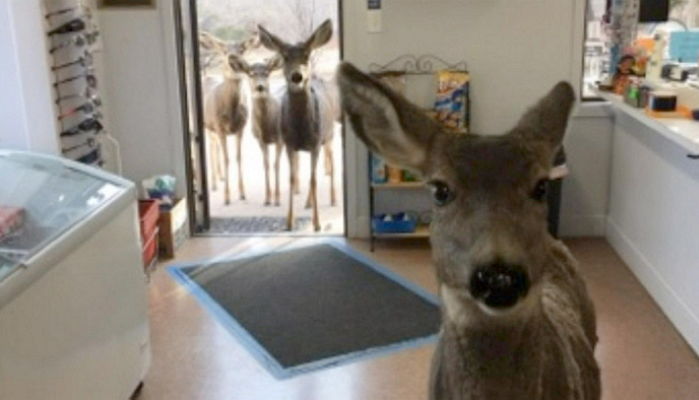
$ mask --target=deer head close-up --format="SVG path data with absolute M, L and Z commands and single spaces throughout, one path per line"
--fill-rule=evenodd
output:
M 442 331 L 432 370 L 431 394 L 433 399 L 528 399 L 595 400 L 600 398 L 599 372 L 593 353 L 597 341 L 594 310 L 574 261 L 564 245 L 549 235 L 546 222 L 546 189 L 554 155 L 560 148 L 574 100 L 574 91 L 568 83 L 560 83 L 524 115 L 513 129 L 501 136 L 466 135 L 448 132 L 416 106 L 374 78 L 345 63 L 339 67 L 337 78 L 344 110 L 354 131 L 368 147 L 391 163 L 418 171 L 428 183 L 434 202 L 431 235 L 432 250 L 442 304 Z

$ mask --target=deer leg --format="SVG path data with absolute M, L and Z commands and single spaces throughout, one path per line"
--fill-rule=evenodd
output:
M 332 152 L 332 144 L 330 140 L 329 142 L 327 142 L 323 145 L 324 149 L 324 167 L 325 175 L 327 176 L 331 176 L 333 171 L 331 170 L 333 169 L 332 160 L 333 155 Z
M 306 209 L 310 209 L 312 206 L 312 190 L 309 186 L 309 189 L 306 200 L 304 208 Z M 311 175 L 312 178 L 313 174 L 313 172 Z
M 275 183 L 274 204 L 276 206 L 280 206 L 280 162 L 283 145 L 281 142 L 277 142 L 276 144 L 275 165 L 274 163 L 275 175 Z
M 298 156 L 296 152 L 292 150 L 287 147 L 287 153 L 289 161 L 289 175 L 290 179 L 289 183 L 289 201 L 287 219 L 287 230 L 292 232 L 293 228 L 293 215 L 293 207 L 294 189 L 296 182 L 297 178 L 296 174 L 297 172 L 293 167 L 295 163 Z
M 293 168 L 298 179 L 299 163 L 298 156 L 296 156 L 293 161 L 293 163 L 291 167 Z M 294 186 L 293 187 L 293 193 L 296 194 L 300 194 L 300 187 L 299 180 L 297 179 Z
M 264 142 L 260 141 L 260 145 L 262 150 L 263 155 L 263 159 L 265 179 L 265 196 L 264 205 L 268 207 L 271 203 L 271 193 L 270 182 L 269 159 L 269 151 L 268 147 Z
M 318 232 L 321 229 L 320 224 L 318 212 L 317 189 L 316 171 L 317 161 L 318 163 L 319 148 L 316 148 L 311 154 L 310 189 L 309 193 L 313 209 L 313 215 L 312 219 L 313 221 L 314 231 Z
M 239 195 L 241 201 L 246 199 L 243 180 L 242 157 L 242 138 L 243 134 L 242 129 L 237 135 L 237 151 L 236 158 L 237 156 L 238 173 L 238 177 Z
M 336 207 L 336 190 L 335 185 L 334 162 L 334 155 L 332 147 L 332 142 L 329 142 L 324 145 L 324 150 L 326 165 L 326 172 L 329 176 L 330 180 L 330 202 L 332 207 Z
M 230 161 L 229 157 L 228 148 L 225 138 L 225 134 L 223 135 L 219 135 L 219 138 L 223 155 L 224 167 L 224 202 L 225 206 L 230 204 L 230 188 L 229 169 Z
M 218 181 L 222 181 L 224 179 L 225 173 L 224 169 L 225 165 L 223 158 L 223 146 L 227 146 L 225 138 L 225 135 L 214 135 L 215 139 L 215 145 L 216 161 L 215 168 L 217 168 L 217 177 Z M 221 139 L 223 136 L 223 142 Z

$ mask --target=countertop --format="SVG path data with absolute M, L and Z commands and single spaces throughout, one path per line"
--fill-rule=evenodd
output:
M 654 118 L 649 116 L 641 109 L 630 106 L 623 101 L 621 96 L 608 92 L 598 91 L 598 95 L 605 100 L 611 103 L 614 108 L 625 113 L 643 124 L 656 131 L 663 136 L 687 150 L 688 154 L 692 156 L 699 156 L 699 121 L 687 119 L 673 118 Z

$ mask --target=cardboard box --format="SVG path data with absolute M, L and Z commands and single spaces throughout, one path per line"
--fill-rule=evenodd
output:
M 168 210 L 161 210 L 159 222 L 159 252 L 162 257 L 169 258 L 174 258 L 176 249 L 189 237 L 188 209 L 186 199 L 177 199 L 173 207 Z

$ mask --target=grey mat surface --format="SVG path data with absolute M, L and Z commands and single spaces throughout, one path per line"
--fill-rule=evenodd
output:
M 226 234 L 249 233 L 263 233 L 286 232 L 286 217 L 258 216 L 260 217 L 217 217 L 211 218 L 210 225 L 209 234 Z M 298 217 L 295 221 L 295 230 L 302 230 L 311 224 L 311 217 Z
M 180 271 L 193 281 L 235 321 L 258 345 L 284 369 L 316 363 L 320 360 L 328 360 L 330 364 L 337 363 L 339 356 L 402 343 L 436 334 L 439 328 L 440 317 L 436 299 L 375 264 L 362 262 L 353 251 L 326 244 L 319 244 L 306 247 L 204 266 L 179 267 Z

